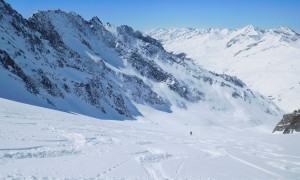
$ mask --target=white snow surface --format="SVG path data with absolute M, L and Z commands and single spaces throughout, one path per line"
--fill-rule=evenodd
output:
M 298 68 L 300 65 L 300 35 L 296 32 L 286 27 L 282 27 L 275 29 L 262 30 L 252 26 L 252 24 L 240 29 L 201 29 L 187 28 L 179 29 L 175 28 L 165 29 L 156 29 L 147 31 L 146 34 L 151 36 L 161 41 L 166 50 L 175 53 L 186 53 L 188 57 L 193 59 L 200 65 L 207 69 L 220 73 L 225 73 L 231 75 L 236 76 L 242 80 L 251 88 L 258 91 L 265 96 L 267 96 L 276 103 L 279 107 L 288 112 L 300 108 L 300 68 Z
M 1 121 L 0 132 L 0 179 L 145 179 L 300 179 L 300 148 L 297 142 L 300 134 L 283 135 L 271 133 L 271 128 L 275 126 L 274 122 L 266 125 L 249 128 L 227 128 L 217 127 L 212 124 L 203 125 L 203 121 L 213 117 L 203 115 L 194 117 L 199 111 L 176 111 L 177 114 L 164 113 L 145 106 L 139 106 L 147 116 L 140 117 L 135 121 L 121 121 L 101 120 L 77 114 L 58 111 L 12 101 L 0 98 L 0 117 Z M 233 121 L 228 117 L 221 117 L 215 116 L 215 121 Z M 189 135 L 191 130 L 193 134 Z

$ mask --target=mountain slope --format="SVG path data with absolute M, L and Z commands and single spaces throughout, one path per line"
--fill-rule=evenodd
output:
M 259 94 L 251 91 L 244 83 L 235 77 L 222 74 L 216 74 L 201 68 L 188 58 L 167 53 L 159 42 L 127 26 L 115 27 L 109 24 L 104 25 L 96 16 L 88 21 L 73 12 L 67 13 L 59 10 L 51 11 L 41 11 L 34 14 L 28 20 L 23 18 L 7 4 L 0 0 L 1 13 L 0 40 L 1 46 L 0 50 L 1 86 L 0 97 L 69 112 L 73 112 L 106 119 L 132 119 L 142 115 L 139 108 L 144 106 L 168 113 L 178 108 L 188 109 L 195 104 L 200 110 L 199 115 L 207 111 L 212 114 L 219 112 L 240 118 L 248 122 L 247 125 L 261 124 L 269 118 L 279 116 L 280 112 L 278 108 L 268 100 Z
M 240 29 L 195 29 L 191 28 L 183 29 L 162 29 L 152 30 L 146 33 L 162 42 L 163 45 L 168 51 L 176 53 L 186 53 L 186 56 L 195 60 L 200 65 L 210 70 L 236 76 L 240 78 L 253 89 L 257 90 L 264 95 L 267 96 L 282 108 L 287 111 L 291 111 L 300 107 L 300 82 L 299 78 L 300 74 L 300 63 L 299 59 L 300 55 L 300 35 L 289 28 L 283 27 L 277 29 L 261 30 L 250 25 Z

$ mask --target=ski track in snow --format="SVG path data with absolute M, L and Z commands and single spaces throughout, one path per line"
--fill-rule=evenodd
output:
M 251 163 L 239 158 L 228 153 L 226 153 L 226 155 L 233 159 L 238 161 L 249 166 L 257 169 L 270 174 L 272 175 L 279 176 L 279 177 L 281 176 L 277 174 L 269 171 L 265 169 Z
M 174 120 L 170 122 L 154 119 L 150 122 L 142 119 L 137 121 L 103 121 L 83 116 L 60 112 L 22 104 L 11 101 L 0 99 L 0 117 L 1 121 L 0 132 L 0 179 L 16 179 L 20 178 L 31 179 L 37 178 L 84 179 L 203 179 L 300 179 L 300 150 L 298 145 L 294 143 L 299 137 L 299 133 L 286 136 L 262 132 L 255 129 L 233 130 L 228 130 L 221 128 L 206 127 L 194 125 L 193 136 L 189 136 L 189 131 L 180 120 Z

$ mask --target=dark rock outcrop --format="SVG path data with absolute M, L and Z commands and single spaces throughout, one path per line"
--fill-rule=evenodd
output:
M 278 131 L 283 131 L 283 134 L 287 134 L 295 132 L 293 131 L 300 132 L 300 108 L 298 111 L 296 110 L 292 113 L 283 115 L 283 116 L 282 120 L 278 123 L 273 131 L 273 132 Z
M 24 82 L 26 87 L 28 91 L 36 95 L 39 94 L 39 90 L 38 90 L 33 82 L 33 81 L 30 77 L 26 75 L 22 69 L 16 64 L 14 60 L 10 58 L 10 57 L 5 51 L 1 50 L 0 51 L 0 65 L 4 66 L 3 67 L 11 72 L 20 78 Z

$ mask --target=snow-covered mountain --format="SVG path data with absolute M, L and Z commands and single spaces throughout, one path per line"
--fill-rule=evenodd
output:
M 217 114 L 221 113 L 240 118 L 242 124 L 243 119 L 248 124 L 259 124 L 271 117 L 279 116 L 280 110 L 266 98 L 257 93 L 252 91 L 240 80 L 234 77 L 223 74 L 217 74 L 206 70 L 196 65 L 192 60 L 180 55 L 176 55 L 166 52 L 160 43 L 151 37 L 142 35 L 142 33 L 127 26 L 116 27 L 109 24 L 104 25 L 97 17 L 87 20 L 72 12 L 67 13 L 59 10 L 51 11 L 41 11 L 32 15 L 29 19 L 25 19 L 2 0 L 0 1 L 0 97 L 63 111 L 78 113 L 105 119 L 133 119 L 142 114 L 139 108 L 144 106 L 168 113 L 178 109 L 190 109 L 195 106 L 199 110 L 198 115 L 206 113 Z
M 277 29 L 261 30 L 250 25 L 240 29 L 195 29 L 191 28 L 179 29 L 161 29 L 151 30 L 145 33 L 159 40 L 167 51 L 175 53 L 185 53 L 186 57 L 194 59 L 197 63 L 210 70 L 220 73 L 224 73 L 238 77 L 246 83 L 250 88 L 258 91 L 271 99 L 283 109 L 287 111 L 291 111 L 300 108 L 300 67 L 300 36 L 297 32 L 285 27 L 281 27 Z

